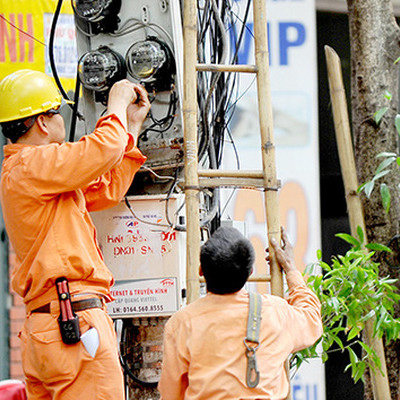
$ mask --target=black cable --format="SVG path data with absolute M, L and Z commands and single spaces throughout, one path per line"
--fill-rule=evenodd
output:
M 177 96 L 175 92 L 176 91 L 172 91 L 170 95 L 168 110 L 165 117 L 161 118 L 160 120 L 156 119 L 150 109 L 149 115 L 150 119 L 157 125 L 162 125 L 166 123 L 170 118 L 174 116 L 176 112 Z
M 148 131 L 149 132 L 164 133 L 170 129 L 176 117 L 177 103 L 177 94 L 173 91 L 170 96 L 170 101 L 168 109 L 166 116 L 159 120 L 154 117 L 150 111 L 150 118 L 153 122 L 153 124 L 143 130 L 139 136 L 138 140 L 146 141 Z M 167 123 L 169 124 L 163 128 L 154 128 L 157 126 L 161 126 L 166 124 Z
M 169 211 L 168 207 L 169 201 L 174 190 L 178 183 L 178 178 L 180 173 L 182 169 L 181 167 L 177 167 L 174 172 L 174 181 L 170 187 L 167 194 L 165 201 L 165 216 L 168 224 L 175 229 L 174 230 L 182 232 L 186 231 L 186 225 L 182 224 L 173 224 L 169 216 Z
M 123 369 L 125 374 L 136 383 L 144 387 L 156 388 L 158 384 L 158 382 L 149 382 L 143 381 L 138 378 L 134 375 L 129 367 L 125 362 L 121 354 L 120 357 L 120 363 Z
M 199 161 L 206 154 L 209 161 L 209 168 L 218 169 L 222 161 L 224 140 L 225 134 L 229 135 L 229 139 L 233 146 L 238 168 L 240 168 L 239 156 L 231 133 L 229 129 L 228 124 L 231 119 L 238 100 L 238 88 L 239 78 L 236 73 L 227 73 L 221 74 L 202 72 L 198 73 L 198 88 L 199 124 L 198 151 Z M 222 37 L 225 33 L 218 24 L 214 24 L 215 18 L 211 18 L 217 11 L 212 6 L 210 0 L 207 0 L 204 7 L 198 10 L 199 31 L 198 42 L 198 58 L 200 63 L 218 62 L 223 51 L 223 42 Z M 231 21 L 233 32 L 233 53 L 231 63 L 237 63 L 240 48 L 244 38 L 244 34 L 248 28 L 246 24 L 250 8 L 250 0 L 247 0 L 245 13 L 243 19 L 239 19 L 232 9 L 232 2 L 223 2 L 218 12 L 222 21 Z M 212 190 L 212 195 L 206 198 L 207 215 L 200 221 L 201 227 L 207 227 L 213 230 L 218 226 L 221 212 L 219 208 L 219 190 Z M 235 28 L 237 20 L 241 21 L 242 25 L 238 33 Z M 176 183 L 170 187 L 169 196 L 175 189 Z M 186 226 L 180 225 L 177 230 L 185 230 Z M 213 93 L 208 90 L 214 86 Z
M 55 63 L 54 50 L 54 43 L 56 28 L 63 1 L 64 0 L 58 0 L 57 6 L 53 18 L 50 32 L 49 41 L 49 59 L 53 77 L 60 91 L 63 98 L 67 100 L 70 100 L 68 95 L 65 91 L 59 78 L 57 70 Z M 73 111 L 73 118 L 77 116 L 80 120 L 84 119 L 83 115 L 78 111 L 77 106 L 71 105 L 73 104 L 68 104 Z M 71 121 L 71 125 L 73 125 L 73 121 Z M 78 76 L 76 80 L 79 80 Z M 71 131 L 70 136 L 71 138 Z M 78 93 L 79 96 L 79 90 Z
M 237 58 L 240 45 L 242 41 L 244 32 L 246 28 L 246 24 L 249 13 L 251 0 L 248 0 L 246 7 L 245 13 L 242 24 L 241 32 L 240 32 L 238 41 L 236 47 L 235 54 L 233 58 L 233 61 L 234 65 L 237 61 Z
M 55 63 L 54 52 L 54 42 L 57 23 L 60 12 L 62 6 L 63 0 L 59 0 L 53 18 L 50 32 L 49 43 L 49 57 L 52 73 L 56 83 L 62 95 L 65 99 L 69 100 L 68 94 L 65 91 L 62 85 L 58 75 Z M 71 104 L 70 106 L 72 109 L 73 107 Z
M 133 373 L 131 369 L 127 364 L 121 351 L 120 352 L 120 363 L 123 369 L 125 374 L 136 383 L 144 387 L 156 388 L 158 384 L 158 381 L 152 382 L 143 381 L 136 376 Z M 122 326 L 121 339 L 121 343 L 126 343 L 127 338 L 126 337 L 127 325 L 125 321 L 123 321 Z
M 70 142 L 73 142 L 75 139 L 76 122 L 78 114 L 79 95 L 80 93 L 80 81 L 78 76 L 78 72 L 77 71 L 76 83 L 75 88 L 73 110 L 71 118 L 70 132 L 69 139 Z

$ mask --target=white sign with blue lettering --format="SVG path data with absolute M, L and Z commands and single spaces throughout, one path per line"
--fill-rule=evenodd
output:
M 321 248 L 320 239 L 319 172 L 318 141 L 317 66 L 315 0 L 267 0 L 268 43 L 269 49 L 271 99 L 276 150 L 277 178 L 281 180 L 282 186 L 279 192 L 280 223 L 287 228 L 290 239 L 295 247 L 295 260 L 299 268 L 304 268 L 308 263 L 316 261 L 316 251 Z M 224 157 L 224 168 L 230 170 L 239 168 L 245 170 L 261 169 L 260 132 L 259 126 L 257 94 L 254 75 L 249 74 L 240 74 L 240 87 L 235 115 L 230 126 L 235 148 L 226 146 Z M 224 212 L 223 217 L 238 221 L 246 221 L 250 239 L 255 247 L 257 254 L 255 269 L 257 275 L 265 274 L 265 250 L 266 244 L 264 195 L 261 191 L 240 189 L 233 192 L 227 190 L 222 193 Z M 325 400 L 324 368 L 321 362 L 316 360 L 300 370 L 292 383 L 292 400 Z M 254 64 L 253 16 L 250 10 L 243 37 L 238 53 L 239 64 Z M 243 20 L 248 0 L 236 0 L 238 20 Z M 231 29 L 231 49 L 235 50 L 234 29 Z M 265 285 L 257 284 L 260 292 L 268 290 Z M 239 22 L 235 33 L 240 32 Z M 239 154 L 239 163 L 236 154 L 236 150 Z

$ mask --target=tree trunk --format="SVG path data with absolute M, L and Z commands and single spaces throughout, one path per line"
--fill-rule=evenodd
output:
M 399 28 L 395 20 L 391 0 L 347 0 L 349 17 L 352 69 L 352 119 L 356 164 L 359 183 L 364 183 L 372 179 L 381 160 L 375 157 L 382 152 L 398 152 L 398 136 L 394 123 L 398 108 L 398 66 L 394 62 L 400 54 L 399 45 Z M 377 242 L 387 245 L 391 238 L 399 233 L 400 199 L 398 186 L 400 181 L 398 167 L 394 166 L 395 172 L 387 175 L 379 181 L 369 200 L 362 194 L 368 242 Z M 393 400 L 400 400 L 399 381 L 400 359 L 400 348 L 398 343 L 385 344 L 386 359 L 391 390 Z M 381 200 L 379 186 L 383 181 L 389 186 L 392 197 L 392 204 L 389 214 L 385 213 Z M 399 272 L 377 257 L 381 264 L 381 275 L 399 278 Z M 374 121 L 373 115 L 376 111 L 389 105 L 389 109 L 378 126 Z M 364 399 L 373 399 L 369 377 L 367 375 Z M 391 93 L 393 98 L 390 102 L 384 97 L 386 91 Z

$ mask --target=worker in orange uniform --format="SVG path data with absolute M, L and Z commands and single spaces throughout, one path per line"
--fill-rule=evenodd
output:
M 243 287 L 252 271 L 255 256 L 252 244 L 235 229 L 220 227 L 202 247 L 200 275 L 204 275 L 207 286 L 207 294 L 174 314 L 166 324 L 164 335 L 164 352 L 161 378 L 158 386 L 162 400 L 239 400 L 255 399 L 278 400 L 286 399 L 289 391 L 289 383 L 285 368 L 285 362 L 290 354 L 312 345 L 322 335 L 322 326 L 319 301 L 315 294 L 307 287 L 300 272 L 296 268 L 293 256 L 293 250 L 284 231 L 282 231 L 283 247 L 272 241 L 271 245 L 276 252 L 278 262 L 286 274 L 290 293 L 286 299 L 266 294 L 259 296 L 259 307 L 254 307 L 249 313 L 249 297 L 258 295 L 246 291 Z M 257 341 L 249 335 L 249 327 L 252 334 L 258 330 Z
M 105 303 L 112 300 L 110 293 L 113 278 L 106 266 L 96 240 L 96 231 L 88 212 L 105 209 L 119 203 L 131 184 L 135 174 L 146 159 L 136 147 L 138 134 L 150 108 L 147 93 L 144 88 L 125 80 L 115 83 L 109 93 L 107 113 L 99 119 L 94 132 L 75 142 L 65 142 L 64 118 L 59 113 L 62 99 L 51 78 L 41 72 L 21 69 L 0 81 L 0 121 L 3 134 L 12 142 L 4 147 L 4 158 L 1 175 L 1 203 L 7 232 L 16 254 L 16 266 L 12 274 L 12 287 L 23 299 L 26 306 L 26 319 L 20 335 L 23 367 L 25 375 L 28 399 L 53 400 L 122 400 L 124 396 L 123 376 L 119 363 L 115 333 L 112 322 L 107 314 Z M 71 323 L 70 316 L 78 323 L 78 333 L 71 336 L 64 324 Z M 65 338 L 79 340 L 74 344 L 64 342 Z M 55 283 L 62 278 L 60 287 Z

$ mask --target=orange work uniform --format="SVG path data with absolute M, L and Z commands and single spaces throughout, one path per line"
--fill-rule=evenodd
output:
M 287 274 L 289 293 L 288 299 L 270 295 L 262 295 L 262 307 L 260 335 L 260 345 L 256 353 L 257 363 L 260 374 L 260 380 L 257 388 L 249 388 L 246 384 L 246 369 L 247 363 L 244 341 L 246 334 L 249 303 L 249 295 L 244 289 L 232 294 L 218 295 L 209 292 L 205 297 L 201 298 L 174 314 L 166 324 L 164 335 L 164 352 L 161 378 L 159 384 L 162 400 L 241 400 L 254 399 L 281 400 L 286 398 L 289 390 L 289 385 L 284 365 L 289 354 L 312 345 L 322 335 L 322 326 L 319 301 L 315 294 L 306 286 L 299 271 L 292 271 Z
M 55 281 L 58 277 L 67 277 L 73 300 L 96 295 L 110 302 L 110 287 L 113 283 L 112 275 L 106 266 L 96 240 L 96 231 L 88 212 L 104 209 L 119 203 L 129 187 L 136 172 L 146 159 L 137 148 L 133 136 L 127 132 L 117 117 L 113 114 L 100 118 L 94 132 L 81 138 L 78 142 L 46 145 L 9 144 L 4 147 L 4 158 L 1 176 L 1 201 L 6 229 L 16 254 L 16 267 L 12 274 L 12 287 L 25 300 L 27 316 L 21 335 L 21 341 L 24 371 L 26 376 L 28 399 L 60 399 L 65 400 L 86 399 L 122 400 L 123 396 L 123 379 L 118 360 L 115 336 L 111 320 L 102 308 L 79 311 L 81 334 L 93 326 L 99 332 L 99 346 L 94 358 L 87 353 L 81 342 L 74 345 L 65 345 L 61 340 L 57 319 L 59 312 Z M 50 313 L 36 313 L 31 311 L 50 303 Z

